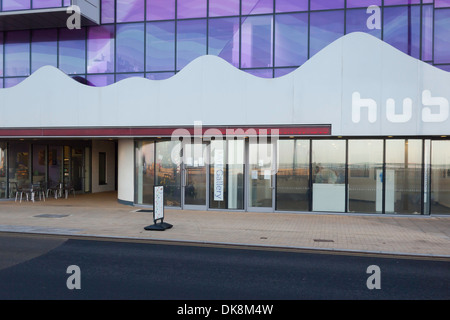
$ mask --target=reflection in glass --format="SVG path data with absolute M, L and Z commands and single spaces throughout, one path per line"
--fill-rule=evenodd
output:
M 310 12 L 310 58 L 326 46 L 344 35 L 344 13 L 345 12 L 342 10 L 337 11 Z
M 221 16 L 226 16 L 239 15 L 240 7 L 240 0 L 209 0 L 209 15 L 210 17 Z
M 32 144 L 33 150 L 33 158 L 32 162 L 33 174 L 32 173 L 33 179 L 33 183 L 44 182 L 47 180 L 46 177 L 46 170 L 47 166 L 46 157 L 46 145 L 38 145 Z
M 3 34 L 4 33 L 0 32 L 0 77 L 4 76 L 3 75 Z M 2 86 L 0 86 L 1 89 Z M 1 85 L 1 82 L 0 84 Z
M 116 4 L 117 8 L 116 12 L 117 16 L 117 22 L 123 22 L 142 21 L 144 20 L 145 6 L 145 0 L 116 0 Z
M 246 20 L 242 23 L 241 40 L 241 68 L 272 67 L 272 61 L 273 21 L 272 16 L 252 16 L 245 19 Z
M 147 0 L 147 15 L 146 20 L 156 20 L 175 19 L 175 0 Z
M 85 30 L 79 29 L 81 30 L 73 29 L 75 30 L 70 30 L 66 28 L 62 28 L 59 32 L 59 47 L 58 51 L 59 55 L 59 68 L 63 71 L 68 74 L 76 74 L 85 73 L 85 62 L 86 58 L 85 45 Z
M 310 193 L 309 178 L 309 158 L 310 140 L 291 139 L 289 140 L 279 140 L 277 149 L 278 153 L 278 168 L 276 178 L 276 209 L 278 210 L 309 211 L 309 197 Z
M 21 10 L 30 9 L 31 2 L 29 1 L 31 0 L 3 0 L 2 9 L 4 11 Z
M 30 151 L 30 145 L 27 143 L 10 143 L 9 154 L 9 181 L 13 183 L 17 183 L 18 187 L 30 183 L 30 170 L 29 172 L 30 164 L 30 159 L 29 155 Z
M 390 139 L 386 141 L 386 177 L 385 186 L 386 190 L 385 199 L 385 213 L 406 213 L 421 214 L 421 208 L 422 172 L 422 140 L 414 139 Z
M 87 69 L 88 73 L 107 73 L 114 72 L 114 26 L 109 25 L 97 26 L 88 28 L 87 56 L 88 60 Z
M 199 205 L 203 206 L 206 205 L 206 201 L 207 181 L 206 177 L 207 173 L 206 168 L 206 144 L 194 143 L 188 143 L 183 146 L 183 158 L 185 171 L 184 172 L 184 205 Z
M 154 143 L 145 141 L 138 141 L 136 151 L 136 194 L 136 202 L 139 204 L 153 204 L 153 192 L 155 171 L 154 158 Z
M 57 183 L 62 181 L 62 146 L 48 145 L 48 159 L 47 157 L 48 164 L 48 187 L 56 187 Z
M 193 60 L 198 57 L 206 54 L 206 22 L 205 18 L 200 20 L 182 20 L 177 22 L 177 69 L 180 70 Z
M 144 23 L 135 23 L 133 24 L 121 24 L 116 26 L 116 72 L 135 72 L 144 71 Z
M 233 65 L 237 67 L 239 66 L 239 18 L 221 18 L 217 19 L 209 19 L 208 52 L 209 54 L 218 56 L 224 59 Z
M 158 141 L 156 144 L 156 155 L 155 159 L 156 163 L 155 174 L 155 185 L 160 185 L 164 186 L 164 201 L 166 206 L 181 207 L 181 167 L 178 159 L 181 142 L 177 141 Z
M 450 30 L 450 8 L 448 9 L 442 9 L 433 11 L 435 15 L 434 41 L 434 63 L 450 63 L 450 49 L 449 51 L 450 44 L 450 40 L 449 36 Z
M 201 18 L 206 17 L 207 1 L 208 0 L 177 0 L 177 18 L 179 19 L 190 18 Z
M 438 141 L 432 141 L 431 164 L 431 214 L 450 214 L 450 140 L 440 140 Z
M 244 140 L 228 140 L 226 141 L 211 141 L 210 148 L 211 152 L 210 159 L 210 208 L 231 209 L 244 209 Z
M 326 211 L 345 212 L 345 162 L 346 146 L 344 140 L 312 140 L 312 171 L 313 183 L 312 196 L 313 194 L 312 207 L 313 211 Z
M 31 58 L 32 72 L 34 72 L 40 68 L 46 65 L 57 66 L 57 29 L 45 29 L 43 30 L 33 30 L 32 34 L 31 53 Z
M 256 14 L 273 13 L 273 0 L 243 0 L 241 1 L 242 5 L 242 14 L 245 15 L 252 14 Z
M 0 142 L 0 198 L 8 198 L 8 193 L 7 195 L 8 190 L 7 181 L 7 147 L 6 143 L 2 142 Z
M 5 33 L 4 58 L 5 68 L 4 70 L 5 76 L 26 76 L 30 74 L 30 66 L 29 62 L 30 56 L 30 31 L 12 31 Z
M 302 13 L 298 14 L 288 14 L 275 16 L 275 66 L 299 66 L 307 60 L 308 56 L 308 13 Z
M 172 21 L 154 22 L 147 23 L 146 30 L 146 71 L 162 71 L 175 70 L 175 22 Z
M 383 140 L 348 140 L 348 212 L 382 212 L 383 191 L 382 176 L 383 152 Z
M 266 143 L 262 142 L 254 143 L 250 140 L 249 147 L 249 186 L 248 195 L 249 207 L 268 208 L 272 208 L 273 190 L 274 186 L 273 183 L 273 165 L 272 161 L 273 147 L 271 143 Z

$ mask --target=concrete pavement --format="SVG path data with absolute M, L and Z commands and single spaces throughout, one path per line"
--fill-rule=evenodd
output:
M 349 253 L 390 254 L 413 256 L 450 258 L 450 216 L 434 216 L 353 214 L 299 213 L 266 213 L 210 211 L 196 211 L 165 209 L 165 222 L 172 224 L 173 228 L 163 231 L 146 231 L 144 227 L 153 224 L 153 212 L 138 212 L 143 208 L 118 204 L 116 192 L 101 193 L 71 196 L 67 199 L 58 199 L 50 198 L 45 201 L 28 202 L 0 201 L 0 232 L 19 232 L 76 236 L 88 236 L 140 240 L 158 240 L 220 245 L 240 245 L 289 249 L 320 250 Z

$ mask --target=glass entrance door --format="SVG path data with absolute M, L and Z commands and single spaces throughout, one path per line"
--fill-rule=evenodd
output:
M 274 211 L 275 186 L 275 169 L 273 156 L 275 153 L 275 146 L 268 142 L 254 142 L 250 141 L 248 147 L 248 185 L 248 211 Z
M 207 143 L 185 143 L 183 147 L 183 209 L 206 210 L 208 193 L 208 176 L 207 165 L 205 161 L 207 158 Z

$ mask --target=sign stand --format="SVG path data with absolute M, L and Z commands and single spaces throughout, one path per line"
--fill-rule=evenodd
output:
M 163 194 L 164 190 L 164 186 L 154 186 L 153 209 L 153 216 L 154 224 L 144 227 L 145 230 L 156 231 L 163 231 L 172 228 L 173 225 L 169 224 L 170 223 L 163 222 L 164 218 L 164 196 Z M 160 222 L 158 223 L 158 219 Z

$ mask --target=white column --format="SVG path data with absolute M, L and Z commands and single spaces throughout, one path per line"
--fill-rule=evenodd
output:
M 134 203 L 134 166 L 135 168 L 134 159 L 134 139 L 119 139 L 118 144 L 118 200 L 126 202 Z

